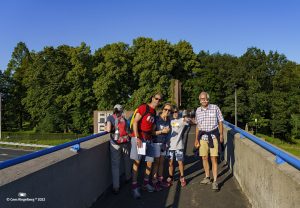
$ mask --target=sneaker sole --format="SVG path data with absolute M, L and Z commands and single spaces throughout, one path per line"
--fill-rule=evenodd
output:
M 143 188 L 141 189 L 150 193 L 154 192 L 154 190 L 148 190 L 147 188 Z
M 205 183 L 200 183 L 201 185 L 205 185 L 212 184 L 212 182 L 209 182 Z

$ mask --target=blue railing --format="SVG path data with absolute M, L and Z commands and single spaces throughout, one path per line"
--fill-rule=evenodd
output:
M 264 141 L 245 131 L 226 121 L 223 122 L 223 123 L 234 130 L 239 133 L 243 136 L 249 139 L 265 149 L 270 152 L 284 161 L 288 163 L 299 170 L 300 170 L 300 160 L 295 157 L 294 157 L 275 147 Z
M 76 145 L 81 143 L 107 134 L 107 132 L 103 132 L 101 133 L 100 133 L 92 135 L 85 137 L 69 142 L 65 143 L 52 147 L 38 151 L 24 155 L 19 157 L 4 161 L 5 162 L 0 162 L 0 170 L 17 164 L 33 159 L 50 153 L 66 148 L 71 146 Z

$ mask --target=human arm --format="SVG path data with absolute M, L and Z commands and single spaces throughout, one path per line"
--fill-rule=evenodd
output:
M 110 121 L 107 121 L 105 128 L 105 131 L 110 132 L 111 132 L 112 128 L 112 125 Z
M 164 128 L 160 130 L 156 130 L 156 128 L 155 126 L 153 131 L 152 131 L 154 135 L 157 135 L 155 136 L 163 134 L 168 134 L 170 131 L 170 127 L 164 127 Z
M 218 124 L 220 136 L 220 143 L 223 143 L 224 139 L 223 134 L 223 120 L 224 120 L 221 110 L 220 111 L 219 107 L 217 107 L 217 114 Z
M 142 146 L 142 142 L 140 138 L 139 138 L 140 136 L 138 130 L 138 123 L 142 118 L 142 116 L 137 112 L 134 119 L 133 124 L 133 131 L 136 138 L 137 144 L 137 145 L 140 149 Z
M 199 130 L 197 126 L 196 125 L 195 139 L 194 146 L 197 148 L 201 147 L 200 146 L 200 144 L 198 138 Z
M 220 139 L 220 143 L 223 143 L 224 139 L 223 134 L 223 122 L 221 121 L 219 121 L 219 127 Z

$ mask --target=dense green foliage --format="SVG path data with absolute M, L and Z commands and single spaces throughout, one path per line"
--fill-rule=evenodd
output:
M 92 115 L 94 110 L 104 110 L 111 109 L 117 103 L 123 104 L 128 109 L 132 109 L 143 102 L 147 102 L 154 91 L 160 91 L 164 97 L 164 101 L 172 101 L 171 81 L 175 79 L 182 81 L 182 104 L 181 108 L 194 109 L 199 105 L 198 96 L 203 89 L 211 95 L 211 102 L 220 106 L 226 120 L 233 122 L 234 118 L 234 93 L 236 88 L 238 99 L 238 125 L 244 127 L 247 123 L 250 129 L 257 127 L 260 132 L 283 139 L 300 138 L 300 66 L 289 60 L 282 54 L 271 51 L 267 53 L 257 48 L 250 48 L 240 57 L 224 54 L 211 54 L 202 50 L 198 54 L 194 53 L 192 45 L 184 40 L 172 45 L 168 40 L 154 40 L 150 38 L 141 37 L 133 40 L 132 45 L 120 42 L 107 45 L 91 53 L 90 47 L 83 43 L 77 47 L 63 45 L 56 48 L 52 47 L 45 47 L 42 51 L 36 52 L 29 50 L 24 43 L 20 42 L 16 47 L 6 70 L 0 73 L 0 90 L 3 96 L 3 110 L 2 129 L 7 130 L 23 129 L 25 122 L 30 122 L 30 127 L 41 132 L 78 132 L 87 133 L 92 131 Z

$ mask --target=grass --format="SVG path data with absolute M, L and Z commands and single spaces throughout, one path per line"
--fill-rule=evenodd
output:
M 288 152 L 298 157 L 300 157 L 300 140 L 294 139 L 292 139 L 292 143 L 287 142 L 279 139 L 278 138 L 274 138 L 263 134 L 258 133 L 256 136 L 260 138 L 262 138 L 266 141 Z
M 42 147 L 32 147 L 24 146 L 12 145 L 0 144 L 0 147 L 3 148 L 15 149 L 26 150 L 30 150 L 35 151 L 43 149 L 46 149 Z
M 11 142 L 20 143 L 33 144 L 48 145 L 53 146 L 61 144 L 72 141 L 79 138 L 85 137 L 86 135 L 67 133 L 45 133 L 47 134 L 39 133 L 35 133 L 32 131 L 22 131 L 20 132 L 2 132 L 2 138 L 0 141 L 5 142 Z M 24 146 L 12 145 L 0 144 L 0 147 L 9 148 L 21 149 L 30 150 L 38 150 L 43 149 L 45 148 L 35 147 L 28 147 Z

